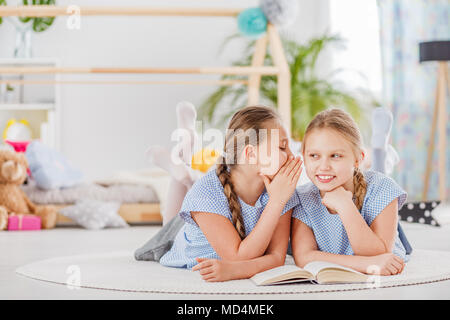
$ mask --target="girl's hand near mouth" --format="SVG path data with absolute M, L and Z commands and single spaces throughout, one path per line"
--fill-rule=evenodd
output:
M 291 156 L 279 170 L 271 181 L 266 175 L 260 174 L 263 179 L 266 189 L 269 195 L 270 199 L 275 199 L 285 205 L 292 195 L 295 190 L 298 181 L 302 171 L 302 161 L 300 157 L 295 157 Z

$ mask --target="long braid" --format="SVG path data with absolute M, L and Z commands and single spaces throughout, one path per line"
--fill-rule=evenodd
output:
M 353 179 L 355 204 L 359 211 L 360 210 L 362 209 L 363 204 L 367 189 L 367 183 L 362 172 L 361 171 L 358 167 L 355 167 L 354 172 Z
M 228 200 L 229 205 L 232 216 L 232 222 L 238 232 L 241 239 L 245 239 L 245 227 L 241 210 L 240 202 L 236 193 L 235 193 L 233 185 L 231 181 L 231 175 L 228 169 L 226 162 L 226 158 L 224 156 L 221 163 L 217 164 L 216 173 L 224 189 L 224 192 Z

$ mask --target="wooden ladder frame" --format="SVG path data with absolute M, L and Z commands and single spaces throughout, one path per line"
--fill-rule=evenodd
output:
M 290 82 L 291 78 L 289 68 L 278 32 L 275 26 L 268 23 L 267 34 L 257 40 L 251 66 L 182 68 L 156 68 L 142 67 L 134 68 L 112 67 L 59 67 L 0 67 L 0 74 L 51 74 L 55 73 L 84 74 L 102 73 L 121 74 L 209 74 L 232 75 L 248 75 L 248 82 L 243 82 L 238 80 L 193 82 L 183 81 L 178 84 L 212 84 L 231 85 L 239 83 L 248 85 L 248 105 L 254 105 L 259 103 L 259 91 L 261 76 L 266 75 L 275 75 L 278 79 L 278 109 L 284 125 L 288 133 L 291 133 L 291 93 Z M 75 14 L 82 16 L 178 16 L 201 17 L 235 17 L 244 9 L 240 8 L 190 8 L 172 7 L 168 8 L 158 7 L 142 7 L 80 6 L 59 6 L 31 5 L 29 6 L 0 6 L 0 17 L 12 16 L 31 17 L 45 17 L 68 16 Z M 274 66 L 264 66 L 264 59 L 268 44 L 274 60 Z M 171 84 L 167 81 L 163 82 L 157 81 L 130 82 L 122 81 L 118 84 L 135 84 L 140 83 L 145 84 L 160 83 Z M 32 84 L 49 83 L 49 81 L 42 82 L 22 80 L 23 84 L 28 83 Z M 75 83 L 70 81 L 60 81 L 57 83 Z

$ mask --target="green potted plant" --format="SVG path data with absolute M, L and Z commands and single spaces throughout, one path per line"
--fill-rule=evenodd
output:
M 14 52 L 14 56 L 17 58 L 21 57 L 24 58 L 29 58 L 32 56 L 31 47 L 31 32 L 42 32 L 48 29 L 52 25 L 55 18 L 53 17 L 21 17 L 15 18 L 11 17 L 7 17 L 7 20 L 11 22 L 15 26 L 17 34 L 16 37 L 16 46 Z M 54 0 L 34 0 L 30 1 L 26 0 L 22 0 L 22 5 L 55 5 L 56 1 Z M 0 5 L 7 5 L 6 0 L 0 0 Z M 0 16 L 0 24 L 2 24 L 3 20 Z
M 379 104 L 367 90 L 361 89 L 351 92 L 339 86 L 339 82 L 333 78 L 340 70 L 335 70 L 325 79 L 318 77 L 316 70 L 318 58 L 325 48 L 333 44 L 340 44 L 343 40 L 338 36 L 326 34 L 320 37 L 311 39 L 307 44 L 301 44 L 282 36 L 282 41 L 291 74 L 291 95 L 292 137 L 296 140 L 301 141 L 307 125 L 317 113 L 331 106 L 341 107 L 350 113 L 361 126 L 368 121 L 364 116 L 367 108 Z M 243 85 L 234 85 L 232 86 L 221 86 L 208 96 L 199 108 L 199 116 L 208 122 L 220 127 L 237 110 L 247 105 L 247 87 Z M 277 76 L 261 76 L 260 95 L 262 103 L 277 106 Z M 245 48 L 243 58 L 233 63 L 234 66 L 246 66 L 251 65 L 254 45 L 254 41 L 250 41 Z M 246 80 L 246 76 L 224 75 L 221 80 L 237 79 Z M 265 65 L 273 65 L 272 58 L 268 49 L 265 59 Z M 235 35 L 228 38 L 224 43 L 224 48 L 230 40 L 239 37 Z M 222 106 L 226 104 L 232 107 L 224 112 Z
M 5 102 L 6 103 L 13 103 L 14 101 L 14 92 L 15 88 L 13 87 L 8 83 L 9 84 L 6 84 Z

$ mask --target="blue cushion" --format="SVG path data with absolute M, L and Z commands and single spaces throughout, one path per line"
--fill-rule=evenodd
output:
M 37 140 L 33 140 L 28 146 L 25 155 L 27 159 L 32 177 L 36 182 L 37 186 L 43 189 L 53 189 L 73 186 L 81 182 L 82 178 L 82 173 L 70 165 L 63 155 L 43 144 Z

